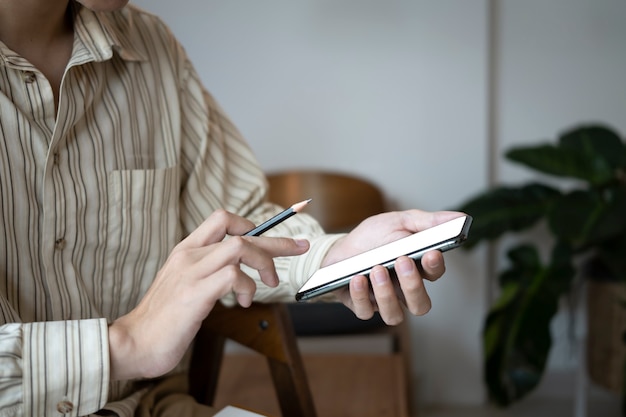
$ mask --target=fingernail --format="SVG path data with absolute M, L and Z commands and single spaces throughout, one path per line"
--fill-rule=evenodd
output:
M 362 291 L 366 289 L 366 281 L 362 279 L 355 279 L 354 282 L 353 286 L 355 290 Z
M 309 243 L 308 242 L 307 240 L 303 239 L 294 239 L 297 246 L 300 247 L 307 247 Z
M 250 294 L 244 293 L 237 293 L 236 296 L 238 303 L 243 307 L 248 307 L 251 305 L 252 301 L 252 297 Z
M 388 279 L 385 269 L 381 268 L 374 268 L 372 271 L 373 279 L 376 284 L 381 285 L 386 283 Z
M 394 268 L 397 274 L 403 276 L 409 275 L 413 273 L 414 269 L 414 264 L 413 260 L 401 258 L 403 259 L 398 259 L 395 263 Z
M 428 267 L 431 269 L 435 269 L 439 267 L 440 266 L 439 257 L 430 257 L 428 261 Z
M 274 287 L 278 286 L 279 282 L 280 281 L 278 276 L 276 275 L 266 283 L 269 286 L 273 288 Z

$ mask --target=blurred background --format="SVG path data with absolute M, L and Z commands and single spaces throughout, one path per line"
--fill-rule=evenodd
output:
M 268 172 L 292 168 L 324 168 L 363 176 L 381 187 L 394 208 L 436 210 L 457 207 L 463 200 L 493 184 L 516 182 L 529 178 L 529 172 L 504 162 L 501 152 L 516 144 L 552 140 L 562 130 L 581 123 L 604 122 L 626 133 L 626 47 L 626 0 L 300 0 L 234 0 L 133 0 L 135 4 L 162 17 L 187 50 L 208 90 L 215 96 L 245 136 Z M 420 407 L 484 405 L 487 396 L 482 381 L 482 322 L 494 295 L 492 271 L 503 260 L 484 249 L 471 252 L 456 251 L 446 254 L 448 271 L 444 279 L 428 286 L 434 307 L 428 315 L 411 320 L 414 361 L 412 373 Z M 576 320 L 573 338 L 559 337 L 551 355 L 546 383 L 528 400 L 549 398 L 567 403 L 567 415 L 580 412 L 572 409 L 576 398 L 590 389 L 578 383 L 581 376 L 576 340 L 584 337 L 583 322 Z M 553 326 L 556 334 L 572 333 L 570 310 L 565 306 Z

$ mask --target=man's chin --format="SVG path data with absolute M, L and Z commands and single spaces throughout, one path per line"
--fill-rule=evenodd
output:
M 104 12 L 117 10 L 122 8 L 128 4 L 129 0 L 76 0 L 84 6 L 94 11 L 100 11 Z

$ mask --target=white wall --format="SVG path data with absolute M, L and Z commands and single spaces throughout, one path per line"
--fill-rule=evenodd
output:
M 381 185 L 398 208 L 415 207 L 434 210 L 455 206 L 487 185 L 488 144 L 487 125 L 493 122 L 496 153 L 518 143 L 553 137 L 559 130 L 581 121 L 598 120 L 609 122 L 626 132 L 626 92 L 625 3 L 621 0 L 493 0 L 498 7 L 495 112 L 488 114 L 488 0 L 306 0 L 298 1 L 134 0 L 135 4 L 161 15 L 185 45 L 209 91 L 215 95 L 250 142 L 266 171 L 295 167 L 331 168 L 360 174 Z M 445 279 L 429 286 L 434 308 L 427 316 L 412 320 L 417 394 L 423 403 L 481 403 L 484 399 L 480 333 L 486 307 L 486 270 L 484 253 L 466 254 L 460 251 L 446 254 L 448 269 Z M 514 182 L 529 177 L 527 173 L 498 159 L 494 181 Z M 572 367 L 567 346 L 558 346 L 550 367 Z M 563 317 L 556 330 L 564 332 Z

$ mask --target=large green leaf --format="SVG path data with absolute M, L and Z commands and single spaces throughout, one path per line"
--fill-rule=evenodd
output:
M 626 187 L 620 184 L 616 184 L 605 188 L 599 191 L 604 203 L 604 207 L 602 212 L 599 216 L 588 237 L 588 246 L 599 244 L 607 240 L 611 240 L 615 237 L 626 236 Z
M 576 274 L 576 270 L 573 264 L 574 252 L 572 248 L 567 242 L 559 241 L 557 240 L 551 253 L 550 268 L 550 280 L 546 282 L 545 290 L 558 297 L 570 291 L 572 280 Z
M 590 126 L 578 127 L 565 132 L 560 138 L 557 145 L 543 144 L 535 146 L 522 146 L 511 149 L 504 155 L 510 160 L 527 166 L 540 172 L 557 176 L 581 179 L 595 185 L 605 184 L 614 180 L 617 173 L 626 167 L 626 148 L 621 139 L 615 132 L 608 128 L 601 126 Z
M 591 159 L 599 163 L 608 165 L 612 171 L 617 169 L 626 167 L 626 147 L 617 132 L 608 127 L 600 125 L 590 125 L 575 128 L 567 131 L 562 134 L 559 140 L 559 144 L 561 148 L 578 150 Z
M 541 184 L 533 183 L 518 188 L 506 187 L 499 187 L 473 197 L 458 209 L 469 214 L 473 217 L 472 230 L 468 240 L 464 246 L 469 249 L 481 241 L 495 239 L 510 231 L 518 231 L 529 228 L 546 216 L 550 206 L 561 194 L 557 189 Z
M 602 190 L 592 190 L 586 191 L 576 190 L 567 194 L 556 200 L 550 209 L 548 216 L 548 222 L 551 230 L 557 238 L 567 241 L 578 250 L 585 250 L 620 235 L 626 234 L 626 190 L 617 186 L 612 186 Z
M 489 312 L 483 334 L 485 350 L 485 378 L 491 399 L 501 405 L 507 405 L 523 397 L 534 389 L 540 381 L 544 371 L 551 345 L 550 323 L 558 308 L 558 299 L 568 288 L 574 273 L 571 263 L 571 254 L 566 246 L 557 246 L 553 252 L 553 260 L 548 268 L 542 265 L 536 248 L 528 245 L 523 245 L 509 251 L 509 255 L 512 265 L 501 280 L 504 285 L 502 295 Z
M 511 149 L 506 153 L 506 157 L 510 160 L 520 163 L 540 172 L 562 177 L 578 178 L 589 182 L 593 184 L 602 184 L 612 179 L 613 171 L 610 166 L 601 159 L 590 157 L 580 150 L 576 149 L 559 147 L 549 144 L 545 144 L 531 147 L 520 147 Z
M 577 190 L 567 194 L 556 200 L 548 215 L 548 223 L 551 230 L 558 238 L 569 242 L 574 246 L 579 247 L 587 243 L 594 227 L 598 222 L 605 209 L 606 206 L 601 196 L 596 193 Z

